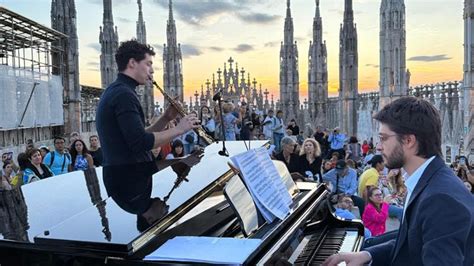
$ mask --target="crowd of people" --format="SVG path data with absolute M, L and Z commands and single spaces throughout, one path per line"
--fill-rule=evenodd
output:
M 54 145 L 53 150 L 46 146 L 41 146 L 37 148 L 32 144 L 27 146 L 26 150 L 18 155 L 16 162 L 11 157 L 11 153 L 3 153 L 2 160 L 3 165 L 1 174 L 2 176 L 2 181 L 0 185 L 0 190 L 10 190 L 19 186 L 27 184 L 54 176 L 65 174 L 73 171 L 86 170 L 90 168 L 101 166 L 103 158 L 98 136 L 96 135 L 89 136 L 89 146 L 81 139 L 79 133 L 73 132 L 69 139 L 69 148 L 66 148 L 66 138 L 59 136 L 54 137 L 53 142 Z

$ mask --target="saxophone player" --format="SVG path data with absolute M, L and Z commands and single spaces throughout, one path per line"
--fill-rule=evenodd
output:
M 165 129 L 166 125 L 178 115 L 177 107 L 170 106 L 156 122 L 146 128 L 144 114 L 135 90 L 136 86 L 149 82 L 153 72 L 153 57 L 155 53 L 151 46 L 142 44 L 133 39 L 120 44 L 115 56 L 119 73 L 116 80 L 108 86 L 102 95 L 98 106 L 96 122 L 98 134 L 101 140 L 104 160 L 103 165 L 103 178 L 108 195 L 112 197 L 121 208 L 128 212 L 138 215 L 151 222 L 155 219 L 153 213 L 160 212 L 165 205 L 159 200 L 150 198 L 151 190 L 152 175 L 158 171 L 152 155 L 151 150 L 171 141 L 175 137 L 200 126 L 198 118 L 193 114 L 182 117 L 176 127 Z

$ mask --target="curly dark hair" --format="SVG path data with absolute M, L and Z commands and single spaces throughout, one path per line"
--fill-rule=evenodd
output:
M 125 70 L 130 59 L 134 59 L 135 61 L 139 62 L 145 58 L 146 54 L 153 56 L 155 55 L 153 48 L 149 45 L 140 43 L 135 39 L 130 40 L 121 43 L 115 55 L 115 58 L 119 73 Z

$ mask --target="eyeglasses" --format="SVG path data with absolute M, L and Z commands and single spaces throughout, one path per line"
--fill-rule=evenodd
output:
M 384 195 L 381 193 L 377 193 L 372 195 L 375 197 L 381 197 Z
M 385 135 L 379 134 L 379 139 L 381 143 L 387 142 L 386 141 L 390 138 L 396 136 L 397 136 L 397 134 L 387 135 Z

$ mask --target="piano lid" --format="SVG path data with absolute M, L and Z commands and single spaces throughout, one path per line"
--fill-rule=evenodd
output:
M 184 215 L 226 181 L 233 175 L 227 164 L 229 158 L 217 154 L 223 148 L 221 143 L 215 143 L 206 147 L 201 162 L 192 167 L 187 177 L 190 182 L 183 182 L 170 196 L 167 202 L 169 206 L 169 213 L 142 234 L 137 227 L 137 216 L 124 210 L 111 198 L 103 196 L 105 189 L 102 183 L 102 171 L 97 171 L 96 191 L 101 195 L 102 200 L 92 206 L 91 196 L 87 196 L 90 204 L 81 204 L 82 209 L 78 208 L 74 211 L 66 211 L 67 215 L 61 215 L 62 219 L 54 219 L 55 223 L 44 223 L 34 231 L 34 242 L 38 244 L 56 247 L 64 247 L 85 250 L 122 254 L 129 254 L 137 250 Z M 158 197 L 162 199 L 167 195 L 174 185 L 177 175 L 172 169 L 168 167 L 153 175 L 151 198 Z M 76 191 L 87 191 L 87 185 L 83 173 L 79 172 L 82 176 L 82 183 L 78 181 L 70 184 L 62 182 L 62 186 L 68 187 L 69 197 L 64 192 L 61 202 L 61 207 L 55 208 L 56 211 L 65 209 L 83 195 L 78 196 Z M 246 151 L 246 145 L 241 141 L 226 142 L 226 148 L 231 156 Z M 265 145 L 268 141 L 252 141 L 252 147 L 258 147 Z M 48 216 L 55 216 L 54 212 L 49 211 Z M 61 187 L 56 187 L 54 191 L 64 189 Z M 51 188 L 44 188 L 44 191 L 51 191 Z M 42 207 L 35 204 L 35 210 Z M 28 205 L 28 213 L 32 211 Z M 39 219 L 45 219 L 42 215 Z

